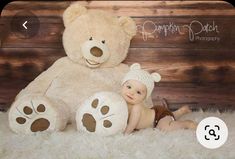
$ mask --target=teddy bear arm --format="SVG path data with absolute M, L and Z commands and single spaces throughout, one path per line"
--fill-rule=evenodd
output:
M 115 68 L 116 69 L 113 73 L 113 76 L 116 81 L 121 82 L 122 82 L 123 79 L 125 75 L 129 70 L 129 69 L 128 65 L 122 63 Z
M 51 98 L 45 95 L 46 92 L 50 85 L 57 76 L 68 66 L 65 58 L 61 58 L 54 63 L 50 68 L 41 74 L 24 89 L 21 91 L 12 104 L 9 110 L 8 118 L 10 127 L 14 132 L 26 134 L 41 131 L 58 131 L 63 130 L 66 126 L 69 119 L 70 111 L 64 101 L 57 99 Z
M 51 67 L 50 67 L 45 71 L 43 72 L 36 78 L 25 88 L 16 96 L 16 99 L 20 98 L 27 95 L 44 95 L 52 83 L 55 78 L 65 69 L 61 69 L 66 65 L 66 62 L 67 58 L 66 57 L 58 59 Z

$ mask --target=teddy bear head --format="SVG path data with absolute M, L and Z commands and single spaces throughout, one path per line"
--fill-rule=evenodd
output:
M 131 39 L 136 33 L 136 25 L 134 21 L 129 17 L 118 17 L 104 11 L 92 9 L 88 9 L 82 6 L 77 3 L 74 3 L 67 8 L 64 12 L 63 17 L 65 28 L 63 35 L 63 44 L 65 51 L 68 56 L 72 61 L 92 68 L 103 67 L 113 67 L 119 64 L 126 58 Z

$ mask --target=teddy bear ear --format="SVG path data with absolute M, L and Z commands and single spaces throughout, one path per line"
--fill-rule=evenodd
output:
M 139 63 L 135 63 L 130 66 L 130 70 L 137 70 L 141 69 L 141 67 Z
M 155 82 L 159 82 L 161 79 L 161 75 L 158 73 L 152 73 L 151 75 Z
M 124 30 L 130 38 L 131 38 L 136 35 L 136 31 L 137 29 L 136 24 L 133 19 L 129 18 L 131 17 L 121 16 L 119 19 L 119 23 L 120 25 Z
M 64 26 L 66 27 L 76 18 L 86 13 L 87 11 L 87 9 L 79 4 L 78 3 L 74 3 L 72 4 L 64 11 L 63 16 Z

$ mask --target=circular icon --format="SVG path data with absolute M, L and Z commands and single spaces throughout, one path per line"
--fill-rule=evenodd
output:
M 220 147 L 226 142 L 228 135 L 228 129 L 225 123 L 220 119 L 216 117 L 208 117 L 204 119 L 198 124 L 196 132 L 197 139 L 201 145 L 202 145 L 207 148 L 211 149 L 215 149 Z
M 17 37 L 25 39 L 26 38 L 30 38 L 36 35 L 38 31 L 40 26 L 40 22 L 38 18 L 32 12 L 28 11 L 22 11 L 20 12 L 19 12 L 15 15 L 14 16 L 11 21 L 11 30 Z

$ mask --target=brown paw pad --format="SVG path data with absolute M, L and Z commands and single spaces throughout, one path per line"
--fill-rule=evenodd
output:
M 33 111 L 29 106 L 25 106 L 23 109 L 23 112 L 27 115 L 29 115 L 33 113 Z
M 82 122 L 84 126 L 87 130 L 87 131 L 91 132 L 95 132 L 96 128 L 96 121 L 92 115 L 87 113 L 86 113 L 83 115 Z
M 40 119 L 36 119 L 32 124 L 31 127 L 31 131 L 34 132 L 43 131 L 47 130 L 50 125 L 50 123 L 47 119 L 43 118 L 38 118 Z
M 41 104 L 37 107 L 37 111 L 40 112 L 45 112 L 46 109 L 44 105 L 42 104 Z
M 97 108 L 99 101 L 100 100 L 96 99 L 92 101 L 91 105 L 93 108 Z
M 106 128 L 110 128 L 112 126 L 112 122 L 108 120 L 104 120 L 103 122 L 103 126 Z
M 103 106 L 101 109 L 101 111 L 102 115 L 106 115 L 109 111 L 109 107 L 107 106 Z
M 26 121 L 26 119 L 22 117 L 17 117 L 16 120 L 17 123 L 20 124 L 24 124 Z

